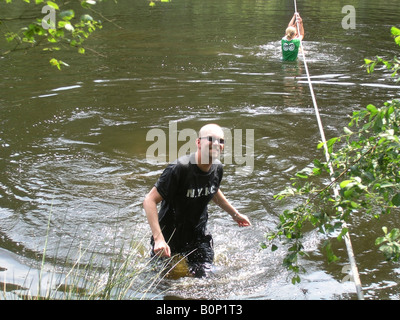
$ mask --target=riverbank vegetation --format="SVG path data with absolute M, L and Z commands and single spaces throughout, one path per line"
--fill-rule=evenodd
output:
M 333 239 L 341 241 L 344 235 L 350 232 L 348 225 L 355 223 L 360 219 L 368 220 L 373 229 L 375 221 L 384 215 L 392 213 L 398 214 L 400 206 L 400 142 L 399 138 L 400 110 L 400 100 L 393 99 L 378 106 L 370 104 L 364 109 L 353 112 L 348 126 L 344 128 L 341 136 L 331 138 L 326 142 L 329 155 L 329 163 L 315 159 L 312 165 L 297 173 L 291 185 L 274 197 L 281 201 L 298 201 L 300 204 L 282 213 L 279 218 L 280 222 L 275 231 L 267 235 L 267 242 L 261 246 L 265 247 L 270 246 L 273 251 L 277 250 L 279 245 L 284 245 L 286 252 L 283 263 L 293 274 L 292 283 L 300 282 L 300 274 L 306 270 L 302 267 L 300 258 L 307 255 L 304 243 L 304 236 L 311 229 L 317 229 L 325 239 L 322 246 L 329 262 L 335 262 L 339 259 L 332 248 Z M 383 254 L 385 259 L 392 261 L 400 261 L 400 227 L 390 228 L 386 226 L 382 228 L 383 233 L 372 246 L 376 245 Z M 400 60 L 398 56 L 390 60 L 380 57 L 364 60 L 368 73 L 373 73 L 378 65 L 391 72 L 392 77 L 399 81 L 398 73 Z M 396 43 L 400 46 L 400 30 L 394 26 L 391 31 Z M 322 149 L 325 144 L 319 143 L 317 148 Z M 336 187 L 338 192 L 336 197 L 333 191 Z
M 102 252 L 93 248 L 80 249 L 76 252 L 70 252 L 66 258 L 62 258 L 63 262 L 57 257 L 48 257 L 46 253 L 47 241 L 43 251 L 43 256 L 39 266 L 30 268 L 26 274 L 23 283 L 17 283 L 12 279 L 8 279 L 4 276 L 4 282 L 0 282 L 0 300 L 125 300 L 129 299 L 138 300 L 159 299 L 163 291 L 160 287 L 164 278 L 173 274 L 181 261 L 174 258 L 162 260 L 156 256 L 150 258 L 142 240 L 133 240 L 126 246 L 116 247 L 113 252 Z M 0 271 L 6 272 L 6 269 Z
M 99 12 L 92 7 L 103 0 L 82 0 L 74 4 L 69 2 L 36 0 L 23 0 L 26 6 L 35 12 L 36 18 L 30 23 L 16 30 L 9 28 L 8 23 L 13 20 L 23 18 L 0 17 L 0 29 L 7 41 L 12 46 L 6 51 L 0 53 L 4 55 L 17 50 L 25 50 L 34 47 L 40 46 L 43 51 L 51 52 L 54 56 L 49 59 L 51 65 L 56 66 L 59 70 L 63 66 L 68 66 L 68 63 L 55 56 L 55 53 L 68 48 L 75 48 L 79 54 L 84 54 L 87 48 L 84 45 L 85 41 L 97 30 L 102 28 L 102 20 L 108 20 Z M 13 4 L 18 13 L 20 4 Z M 2 0 L 11 6 L 12 0 Z
M 55 0 L 51 1 L 39 0 L 23 0 L 18 3 L 14 0 L 1 0 L 10 6 L 13 4 L 16 12 L 23 12 L 27 9 L 19 10 L 21 3 L 25 3 L 26 7 L 34 11 L 37 18 L 32 18 L 32 22 L 17 29 L 9 28 L 8 23 L 15 20 L 24 20 L 29 19 L 20 15 L 17 19 L 18 13 L 9 17 L 0 16 L 0 31 L 8 42 L 10 46 L 6 51 L 0 53 L 4 55 L 17 50 L 24 50 L 35 47 L 39 47 L 44 51 L 51 53 L 53 56 L 49 59 L 50 65 L 57 67 L 60 71 L 62 67 L 69 66 L 60 53 L 64 50 L 74 48 L 79 54 L 83 54 L 88 50 L 97 55 L 103 55 L 85 44 L 86 42 L 95 31 L 101 29 L 104 21 L 111 23 L 120 28 L 115 22 L 104 16 L 100 10 L 95 9 L 97 4 L 107 0 L 81 0 L 75 3 Z M 156 6 L 156 2 L 170 2 L 170 0 L 143 0 L 144 4 L 148 2 L 150 7 Z

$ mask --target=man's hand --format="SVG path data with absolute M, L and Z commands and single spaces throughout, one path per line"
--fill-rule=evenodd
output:
M 239 227 L 243 227 L 252 225 L 251 224 L 250 221 L 247 216 L 239 213 L 236 213 L 232 218 L 238 223 Z
M 247 216 L 239 213 L 229 202 L 224 195 L 220 189 L 218 191 L 213 198 L 213 200 L 217 205 L 230 214 L 233 219 L 237 222 L 240 227 L 248 226 L 252 225 L 251 224 Z
M 160 256 L 163 257 L 171 257 L 171 252 L 170 248 L 163 238 L 162 240 L 155 241 L 154 245 L 154 249 L 153 249 L 155 254 Z

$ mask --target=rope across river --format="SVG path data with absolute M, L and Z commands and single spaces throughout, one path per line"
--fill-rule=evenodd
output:
M 324 131 L 316 99 L 311 81 L 304 50 L 301 38 L 300 40 L 300 47 L 302 54 L 305 69 L 309 86 L 311 96 L 314 107 L 315 112 L 320 133 L 321 139 L 324 145 L 325 157 L 330 170 L 331 180 L 334 181 L 334 171 L 332 165 L 330 161 L 330 157 Z M 353 249 L 349 233 L 349 231 L 342 237 L 344 238 L 351 267 L 352 276 L 355 284 L 356 288 L 357 295 L 359 300 L 364 300 L 361 283 Z M 337 187 L 334 187 L 334 193 L 335 197 L 339 197 L 339 192 Z M 297 31 L 300 35 L 300 29 L 298 20 L 296 19 Z M 294 0 L 295 13 L 297 14 L 297 2 L 298 1 Z M 346 222 L 342 222 L 342 227 L 348 229 Z M 343 210 L 339 207 L 339 211 Z

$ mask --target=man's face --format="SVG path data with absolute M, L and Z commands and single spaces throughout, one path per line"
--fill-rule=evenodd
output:
M 201 132 L 198 141 L 198 147 L 201 154 L 201 160 L 203 164 L 207 164 L 211 163 L 215 160 L 220 158 L 220 155 L 224 147 L 224 138 L 223 131 L 218 127 L 214 128 L 210 128 Z

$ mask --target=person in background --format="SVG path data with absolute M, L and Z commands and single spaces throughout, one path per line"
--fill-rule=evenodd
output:
M 289 23 L 284 36 L 281 41 L 282 57 L 283 61 L 295 61 L 297 58 L 300 46 L 300 42 L 304 39 L 304 29 L 302 19 L 298 13 L 295 13 Z
M 197 148 L 195 153 L 181 157 L 166 167 L 154 186 L 146 196 L 144 200 L 143 205 L 152 233 L 151 241 L 152 247 L 152 254 L 167 257 L 177 254 L 181 254 L 186 258 L 190 273 L 196 277 L 206 276 L 212 265 L 214 256 L 212 236 L 208 232 L 206 227 L 208 219 L 208 203 L 212 200 L 230 215 L 239 226 L 247 226 L 251 225 L 247 216 L 240 214 L 227 200 L 219 187 L 222 179 L 223 171 L 222 163 L 218 159 L 224 147 L 224 134 L 222 128 L 215 124 L 209 124 L 201 127 L 196 143 Z M 156 205 L 161 202 L 159 213 Z

